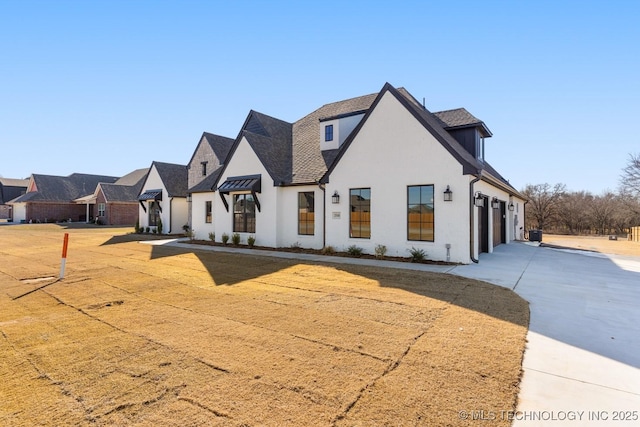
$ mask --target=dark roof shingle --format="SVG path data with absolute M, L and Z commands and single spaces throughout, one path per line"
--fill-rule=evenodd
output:
M 182 165 L 166 163 L 154 161 L 153 163 L 168 193 L 168 197 L 187 197 L 188 189 L 188 173 L 186 165 Z

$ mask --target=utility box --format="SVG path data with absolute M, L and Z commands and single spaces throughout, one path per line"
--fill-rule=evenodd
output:
M 529 241 L 533 241 L 542 242 L 542 230 L 529 230 Z

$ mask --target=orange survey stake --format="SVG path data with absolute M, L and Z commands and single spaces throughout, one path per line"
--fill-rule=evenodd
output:
M 62 258 L 66 258 L 67 256 L 68 238 L 68 233 L 65 233 L 64 236 L 62 254 Z

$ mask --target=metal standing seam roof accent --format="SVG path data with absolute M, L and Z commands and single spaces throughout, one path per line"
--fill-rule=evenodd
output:
M 138 200 L 141 201 L 151 200 L 160 201 L 162 200 L 162 190 L 160 189 L 152 189 L 154 190 L 150 190 L 146 191 L 138 196 Z
M 227 194 L 231 192 L 248 191 L 259 193 L 261 192 L 261 175 L 249 175 L 247 176 L 230 177 L 225 180 L 225 182 L 218 187 L 218 191 L 223 194 Z

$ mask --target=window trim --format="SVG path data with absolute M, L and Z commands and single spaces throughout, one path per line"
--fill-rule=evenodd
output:
M 417 185 L 407 185 L 406 196 L 406 209 L 407 241 L 426 242 L 435 242 L 435 184 L 419 184 Z M 413 223 L 409 221 L 409 210 L 412 203 L 410 203 L 410 188 L 420 188 L 420 206 L 425 205 L 431 205 L 431 207 L 433 214 L 431 225 L 432 225 L 432 239 L 423 239 L 422 236 L 423 235 L 422 220 L 418 223 L 419 225 L 419 231 L 420 237 L 419 239 L 411 238 L 411 229 L 410 224 Z M 432 203 L 422 203 L 422 187 L 431 187 Z
M 213 202 L 211 201 L 205 201 L 205 223 L 209 224 L 212 223 L 212 206 Z
M 98 206 L 98 216 L 106 216 L 106 203 L 99 203 Z
M 208 162 L 207 161 L 203 161 L 202 163 L 201 161 L 201 172 L 202 172 L 201 176 L 206 176 L 207 174 L 207 166 Z
M 298 235 L 315 235 L 315 191 L 306 191 L 304 192 L 298 192 Z M 302 217 L 302 209 L 306 207 L 307 211 L 305 214 L 313 213 L 312 219 L 307 219 L 310 217 L 306 216 L 304 220 Z M 304 207 L 300 204 L 304 199 L 307 203 Z M 311 205 L 308 204 L 309 200 L 308 195 L 312 196 L 311 197 Z M 304 232 L 301 231 L 304 227 Z
M 332 124 L 328 125 L 325 125 L 325 142 L 328 142 L 333 141 L 334 137 L 334 125 Z
M 157 226 L 159 222 L 161 214 L 160 206 L 158 201 L 150 201 L 149 203 L 148 216 L 148 224 L 150 227 L 155 226 Z M 153 222 L 152 220 L 153 217 Z
M 371 187 L 362 187 L 358 188 L 349 188 L 349 237 L 357 239 L 371 239 L 372 232 L 371 221 Z M 369 193 L 368 203 L 369 209 L 368 211 L 360 211 L 369 213 L 369 217 L 368 221 L 363 221 L 361 220 L 357 221 L 359 234 L 359 236 L 354 236 L 354 222 L 352 218 L 352 213 L 355 212 L 354 207 L 353 200 L 354 196 L 361 196 L 361 191 L 366 189 Z M 362 224 L 368 224 L 368 235 L 363 237 L 362 228 Z M 359 194 L 354 194 L 357 190 Z
M 233 222 L 232 226 L 233 232 L 244 233 L 255 233 L 257 216 L 256 215 L 256 200 L 253 193 L 233 193 L 233 214 L 232 218 Z M 242 212 L 236 212 L 235 208 L 239 197 L 243 198 L 246 202 L 248 196 L 251 196 L 253 200 L 253 224 L 248 220 L 249 218 L 248 213 L 251 213 L 251 211 L 247 209 L 248 203 L 243 203 L 243 208 Z M 237 223 L 236 218 L 238 214 L 242 219 L 243 230 L 236 227 Z M 250 227 L 251 224 L 254 227 Z

